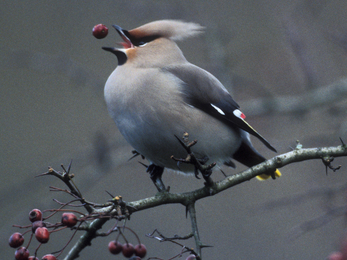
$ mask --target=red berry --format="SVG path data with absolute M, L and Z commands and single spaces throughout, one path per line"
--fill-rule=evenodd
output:
M 185 259 L 188 260 L 196 260 L 196 256 L 194 255 L 190 255 Z
M 34 209 L 30 211 L 29 215 L 29 219 L 31 222 L 40 221 L 42 220 L 42 212 L 38 209 Z
M 36 229 L 40 227 L 46 227 L 46 224 L 42 221 L 36 221 L 32 223 L 32 233 L 35 233 Z
M 137 245 L 136 245 L 134 249 L 135 251 L 135 255 L 141 257 L 139 258 L 144 258 L 147 252 L 147 250 L 144 244 L 139 244 Z
M 38 258 L 34 256 L 31 256 L 27 259 L 30 260 L 40 260 Z
M 75 214 L 71 213 L 63 213 L 62 216 L 62 221 L 61 219 L 62 224 L 68 227 L 72 227 L 75 226 L 78 221 L 77 216 L 76 218 Z
M 21 233 L 17 232 L 13 234 L 12 234 L 9 240 L 9 245 L 13 248 L 17 248 L 21 246 L 24 242 L 24 238 Z
M 48 254 L 44 256 L 43 255 L 42 260 L 56 260 L 56 257 L 55 256 L 51 254 Z
M 110 241 L 108 245 L 108 247 L 109 251 L 113 254 L 120 254 L 118 253 L 122 252 L 123 247 L 122 244 L 117 241 L 113 240 L 114 241 Z
M 50 234 L 47 228 L 45 227 L 38 227 L 35 232 L 35 236 L 37 240 L 41 243 L 47 243 L 49 239 Z
M 131 257 L 134 253 L 134 248 L 132 244 L 130 243 L 127 243 L 123 244 L 123 247 L 122 252 L 125 257 Z
M 98 39 L 101 39 L 106 37 L 108 33 L 108 29 L 105 25 L 101 24 L 97 24 L 99 25 L 95 25 L 93 29 L 93 36 Z
M 29 256 L 29 251 L 28 249 L 24 247 L 21 247 L 17 249 L 15 253 L 15 259 L 18 260 L 28 260 Z

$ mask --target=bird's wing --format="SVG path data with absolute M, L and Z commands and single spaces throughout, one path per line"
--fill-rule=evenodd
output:
M 223 121 L 230 125 L 235 125 L 258 138 L 270 149 L 276 152 L 276 149 L 252 127 L 245 121 L 245 115 L 239 110 L 239 106 L 233 99 L 230 94 L 220 82 L 210 73 L 190 63 L 185 63 L 187 64 L 166 67 L 164 70 L 172 74 L 178 78 L 183 82 L 181 90 L 186 103 L 207 113 L 214 117 Z

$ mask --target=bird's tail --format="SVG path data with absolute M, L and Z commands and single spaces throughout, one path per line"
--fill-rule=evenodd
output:
M 266 161 L 266 158 L 259 154 L 252 145 L 249 139 L 245 138 L 242 143 L 239 149 L 237 150 L 233 156 L 233 159 L 249 167 L 251 167 Z M 281 172 L 277 169 L 276 168 L 275 172 L 266 173 L 256 176 L 258 180 L 265 180 L 270 178 L 271 177 L 274 179 L 281 176 Z
M 271 176 L 272 178 L 272 175 L 266 174 L 262 174 L 255 177 L 257 178 L 257 179 L 261 181 L 269 179 Z M 273 178 L 275 179 L 276 177 L 280 177 L 282 175 L 280 171 L 277 168 L 276 170 L 273 174 Z

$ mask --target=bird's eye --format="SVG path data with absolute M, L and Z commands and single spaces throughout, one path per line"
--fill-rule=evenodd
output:
M 142 37 L 138 39 L 135 39 L 134 42 L 135 42 L 134 45 L 138 47 L 143 47 L 148 43 L 160 37 L 158 35 L 154 35 L 152 36 L 148 36 Z

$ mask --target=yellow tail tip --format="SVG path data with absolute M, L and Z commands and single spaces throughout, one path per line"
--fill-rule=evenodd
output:
M 266 174 L 263 174 L 256 176 L 257 179 L 261 181 L 269 179 L 271 176 L 272 175 Z M 281 173 L 277 168 L 274 174 L 275 178 L 280 177 L 281 177 L 282 174 Z

